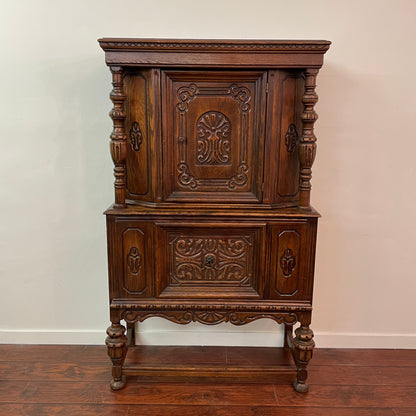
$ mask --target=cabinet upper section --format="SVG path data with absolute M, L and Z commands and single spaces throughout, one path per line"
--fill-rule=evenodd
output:
M 123 66 L 194 67 L 251 68 L 256 67 L 279 68 L 320 68 L 323 63 L 323 55 L 328 49 L 331 42 L 324 40 L 195 40 L 103 38 L 98 40 L 106 55 L 106 62 L 108 66 L 118 65 Z
M 317 117 L 314 106 L 318 98 L 315 92 L 316 76 L 323 63 L 323 55 L 331 43 L 327 41 L 186 40 L 120 39 L 102 38 L 99 42 L 104 51 L 113 76 L 113 89 L 110 95 L 115 107 L 109 112 L 115 126 L 111 135 L 111 152 L 114 163 L 116 207 L 123 208 L 128 203 L 165 204 L 185 203 L 242 204 L 259 204 L 277 207 L 298 206 L 309 209 L 311 171 L 316 149 L 313 125 Z

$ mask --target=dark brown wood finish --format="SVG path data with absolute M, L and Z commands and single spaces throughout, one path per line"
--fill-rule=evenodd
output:
M 0 345 L 0 414 L 18 416 L 72 415 L 153 416 L 167 415 L 266 416 L 277 415 L 304 416 L 414 416 L 416 412 L 416 350 L 374 350 L 316 349 L 310 368 L 311 389 L 307 395 L 300 396 L 287 386 L 294 372 L 281 373 L 277 378 L 271 369 L 284 365 L 286 358 L 282 350 L 273 348 L 225 347 L 189 347 L 137 346 L 129 351 L 129 361 L 141 364 L 142 374 L 121 391 L 112 392 L 106 387 L 110 378 L 108 362 L 104 346 Z M 209 374 L 203 382 L 195 377 L 195 373 L 191 372 L 186 376 L 163 372 L 164 368 L 187 367 L 191 370 L 202 362 L 211 369 L 219 368 L 218 374 Z M 268 370 L 259 375 L 255 373 L 237 384 L 234 377 L 227 381 L 222 368 L 247 370 L 251 369 Z M 193 382 L 189 384 L 189 375 L 193 376 Z
M 253 374 L 286 374 L 296 372 L 295 391 L 307 392 L 307 368 L 314 348 L 313 333 L 310 328 L 317 221 L 319 214 L 309 205 L 312 169 L 316 149 L 313 127 L 318 115 L 314 112 L 316 77 L 330 41 L 283 41 L 99 39 L 113 74 L 112 100 L 115 106 L 110 114 L 114 122 L 114 130 L 111 136 L 111 149 L 115 167 L 115 204 L 106 211 L 107 221 L 111 325 L 108 329 L 106 342 L 113 365 L 112 389 L 124 388 L 126 376 L 149 374 L 173 377 L 210 376 L 243 379 Z M 196 321 L 211 325 L 226 322 L 242 325 L 264 317 L 286 325 L 284 357 L 291 353 L 295 365 L 291 371 L 289 362 L 271 367 L 255 366 L 240 368 L 231 366 L 163 365 L 141 367 L 130 360 L 125 364 L 128 347 L 132 345 L 135 324 L 153 316 L 160 316 L 180 324 Z

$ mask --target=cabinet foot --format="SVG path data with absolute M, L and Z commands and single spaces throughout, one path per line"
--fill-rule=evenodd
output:
M 307 370 L 307 366 L 309 362 L 312 357 L 313 351 L 315 344 L 313 340 L 313 331 L 309 327 L 309 325 L 301 325 L 295 332 L 295 337 L 293 340 L 293 348 L 292 350 L 297 369 L 297 376 L 296 380 L 293 384 L 295 391 L 299 392 L 304 393 L 308 391 L 308 386 L 307 379 L 308 375 Z
M 110 386 L 113 391 L 121 390 L 124 386 L 125 387 L 126 382 L 126 378 L 124 376 L 120 379 L 122 380 L 116 380 L 113 378 L 110 383 Z
M 127 352 L 127 338 L 125 335 L 125 327 L 118 322 L 114 323 L 107 329 L 107 339 L 106 337 L 107 352 L 113 363 L 112 370 L 112 374 L 113 378 L 110 384 L 112 390 L 118 390 L 124 387 L 125 381 L 124 377 L 122 377 L 122 368 Z
M 307 382 L 306 381 L 302 383 L 295 380 L 293 384 L 293 386 L 296 392 L 302 393 L 306 393 L 309 389 L 309 386 Z

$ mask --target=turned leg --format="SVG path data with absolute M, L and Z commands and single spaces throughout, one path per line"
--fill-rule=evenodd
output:
M 127 322 L 127 340 L 128 338 L 127 344 L 129 347 L 135 345 L 135 323 L 133 323 L 129 322 L 128 324 Z
M 125 327 L 118 322 L 114 323 L 114 321 L 107 330 L 108 337 L 106 338 L 107 352 L 113 363 L 112 370 L 112 374 L 113 378 L 110 383 L 110 387 L 114 390 L 119 390 L 124 387 L 125 381 L 122 375 L 122 367 L 126 356 L 127 350 L 127 338 L 125 335 Z
M 289 349 L 290 347 L 288 340 L 288 337 L 291 337 L 292 335 L 293 326 L 292 325 L 284 324 L 284 347 L 285 349 Z
M 298 392 L 307 392 L 308 390 L 307 375 L 308 377 L 307 369 L 307 365 L 312 357 L 313 349 L 315 345 L 313 338 L 313 331 L 309 328 L 309 324 L 301 324 L 301 326 L 295 330 L 295 337 L 293 340 L 293 354 L 295 361 L 297 369 L 297 378 L 293 385 L 295 390 Z

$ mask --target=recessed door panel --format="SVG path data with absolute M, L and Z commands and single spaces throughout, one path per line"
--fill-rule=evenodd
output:
M 232 71 L 187 71 L 175 72 L 165 71 L 162 76 L 164 93 L 163 108 L 164 121 L 163 126 L 165 183 L 166 199 L 170 201 L 193 201 L 222 202 L 225 198 L 231 202 L 260 202 L 263 160 L 265 89 L 265 72 Z
M 226 224 L 208 223 L 210 224 L 192 223 L 177 224 L 157 223 L 157 231 L 159 248 L 156 261 L 157 270 L 158 292 L 158 297 L 176 297 L 207 298 L 213 297 L 236 298 L 260 298 L 263 290 L 263 277 L 262 273 L 264 262 L 261 255 L 264 251 L 264 238 L 265 224 L 260 223 L 243 225 L 234 223 Z

